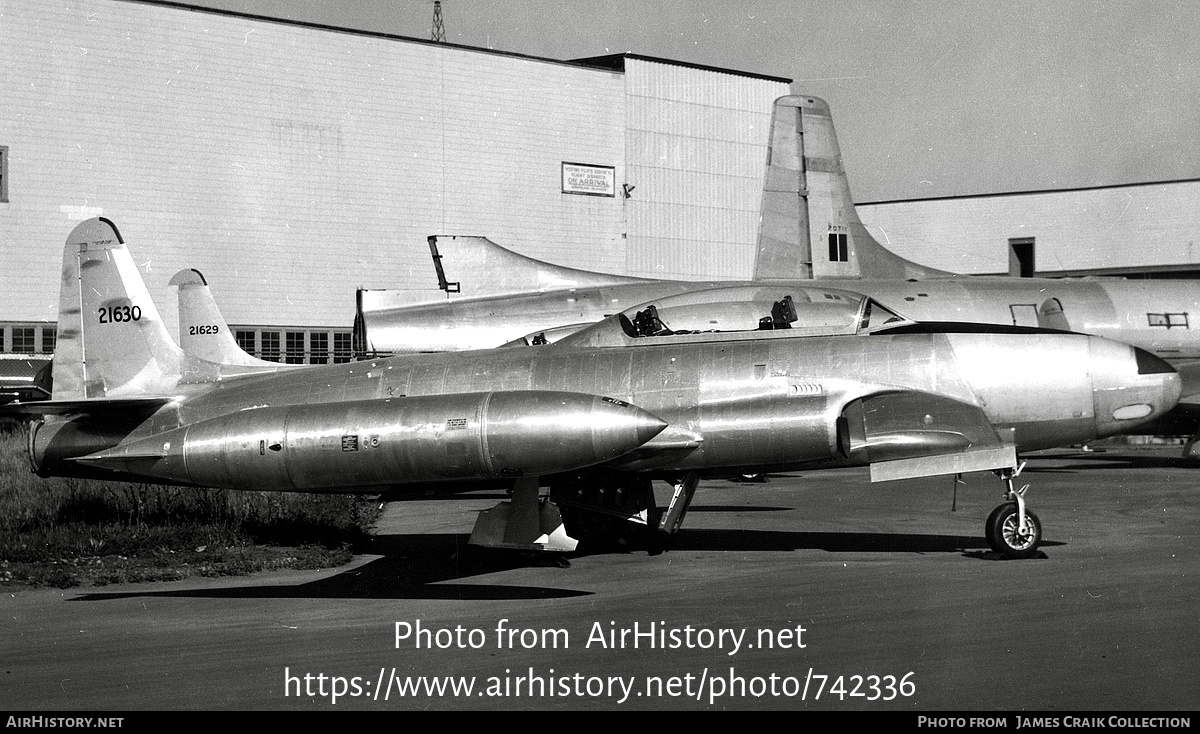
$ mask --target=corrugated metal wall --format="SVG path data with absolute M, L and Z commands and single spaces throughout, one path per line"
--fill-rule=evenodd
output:
M 115 0 L 0 0 L 3 34 L 0 83 L 0 145 L 9 147 L 9 202 L 0 204 L 0 321 L 55 319 L 61 246 L 76 221 L 103 213 L 119 225 L 168 324 L 175 323 L 175 296 L 165 283 L 182 266 L 205 272 L 231 323 L 350 326 L 356 287 L 437 287 L 424 238 L 433 233 L 483 234 L 533 256 L 600 270 L 621 270 L 625 266 L 623 201 L 613 198 L 563 195 L 560 184 L 562 160 L 610 166 L 624 179 L 624 78 L 618 73 L 479 51 Z
M 632 58 L 625 62 L 627 93 L 627 183 L 636 187 L 626 203 L 629 229 L 628 273 L 656 277 L 690 279 L 743 279 L 752 275 L 773 100 L 790 92 L 786 83 Z

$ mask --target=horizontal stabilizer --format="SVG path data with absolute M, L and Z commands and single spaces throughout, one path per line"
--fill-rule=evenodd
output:
M 150 397 L 102 398 L 71 400 L 51 400 L 12 404 L 4 407 L 4 412 L 8 413 L 33 416 L 56 415 L 84 415 L 139 414 L 148 416 L 174 399 L 169 397 L 152 396 Z
M 872 482 L 890 481 L 903 479 L 1001 469 L 1011 469 L 1017 465 L 1014 446 L 1005 445 L 1000 447 L 976 449 L 950 454 L 935 456 L 928 456 L 871 463 L 870 468 Z
M 141 447 L 137 450 L 126 450 L 116 449 L 97 452 L 78 457 L 73 457 L 68 460 L 90 465 L 120 470 L 126 468 L 128 461 L 147 460 L 159 460 L 167 457 L 169 452 L 164 449 L 150 450 Z

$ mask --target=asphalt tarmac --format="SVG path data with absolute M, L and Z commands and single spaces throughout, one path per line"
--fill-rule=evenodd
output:
M 1103 453 L 1053 452 L 1032 459 L 1020 479 L 1044 528 L 1043 559 L 998 561 L 983 541 L 983 520 L 1001 498 L 1001 483 L 989 473 L 871 485 L 863 469 L 771 476 L 766 484 L 703 481 L 682 530 L 665 554 L 618 548 L 573 556 L 568 568 L 465 548 L 475 512 L 504 498 L 497 494 L 392 503 L 379 530 L 373 554 L 339 570 L 81 589 L 5 591 L 0 607 L 0 708 L 47 712 L 195 709 L 239 710 L 546 709 L 777 709 L 915 711 L 1189 710 L 1197 707 L 1200 672 L 1200 468 L 1177 458 L 1180 449 L 1112 448 Z

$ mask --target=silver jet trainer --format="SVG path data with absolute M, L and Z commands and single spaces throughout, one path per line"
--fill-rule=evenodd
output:
M 76 226 L 65 247 L 53 400 L 16 408 L 36 415 L 28 445 L 37 473 L 246 489 L 346 492 L 512 486 L 514 498 L 481 515 L 471 538 L 479 546 L 574 550 L 577 536 L 643 527 L 669 533 L 678 528 L 702 475 L 870 464 L 872 481 L 993 469 L 1007 484 L 1006 501 L 987 519 L 986 536 L 995 550 L 1016 558 L 1036 552 L 1041 526 L 1011 482 L 1020 469 L 1017 453 L 1108 436 L 1162 415 L 1179 400 L 1180 379 L 1167 363 L 1142 350 L 1091 336 L 1019 328 L 914 324 L 860 295 L 818 286 L 770 285 L 685 294 L 614 315 L 555 344 L 475 352 L 415 355 L 289 370 L 257 364 L 221 364 L 181 351 L 171 340 L 113 223 L 97 218 Z M 676 490 L 668 508 L 654 506 L 652 479 L 669 480 Z

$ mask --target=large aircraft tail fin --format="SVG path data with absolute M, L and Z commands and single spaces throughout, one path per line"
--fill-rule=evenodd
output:
M 290 366 L 256 358 L 245 351 L 239 346 L 218 306 L 202 273 L 194 269 L 182 269 L 173 276 L 169 284 L 178 288 L 178 310 L 180 347 L 188 356 L 225 366 L 255 368 L 274 371 Z
M 808 96 L 786 96 L 775 100 L 760 223 L 755 280 L 770 281 L 816 278 L 916 279 L 951 276 L 948 272 L 922 266 L 895 255 L 874 239 L 859 220 L 850 192 L 828 104 L 821 99 Z
M 56 349 L 53 361 L 53 397 L 54 401 L 172 395 L 180 380 L 185 361 L 182 352 L 169 335 L 132 258 L 115 225 L 106 218 L 92 218 L 77 225 L 68 237 L 64 251 Z

